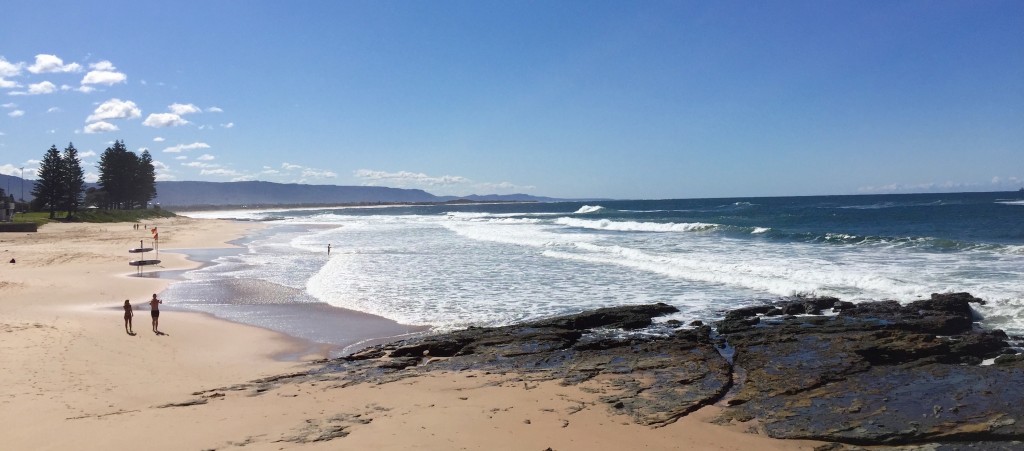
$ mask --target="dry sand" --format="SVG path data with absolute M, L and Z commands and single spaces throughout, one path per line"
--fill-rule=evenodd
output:
M 146 300 L 172 282 L 160 278 L 134 277 L 127 251 L 152 234 L 123 224 L 48 224 L 37 233 L 0 233 L 0 441 L 3 449 L 234 449 L 433 449 L 586 450 L 681 449 L 736 450 L 813 449 L 815 442 L 781 441 L 741 432 L 749 426 L 722 427 L 707 423 L 715 407 L 706 408 L 671 425 L 655 429 L 630 423 L 629 417 L 614 415 L 590 393 L 552 382 L 526 383 L 517 377 L 467 373 L 439 373 L 382 385 L 320 386 L 313 382 L 295 383 L 261 393 L 251 389 L 219 392 L 207 399 L 192 393 L 306 369 L 307 362 L 274 359 L 309 347 L 275 332 L 219 320 L 205 315 L 163 310 L 160 337 L 152 332 Z M 222 247 L 257 224 L 175 218 L 156 221 L 162 250 Z M 179 254 L 161 252 L 163 269 L 184 269 L 197 266 Z M 136 306 L 133 337 L 124 332 L 121 306 L 127 297 Z M 158 407 L 197 399 L 207 403 L 178 407 Z

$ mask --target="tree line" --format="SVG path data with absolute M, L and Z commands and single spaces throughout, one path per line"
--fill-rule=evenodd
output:
M 98 188 L 85 189 L 84 172 L 76 149 L 71 142 L 61 153 L 54 144 L 46 152 L 37 171 L 37 180 L 32 193 L 35 198 L 31 205 L 34 211 L 48 211 L 51 219 L 55 217 L 57 211 L 66 211 L 68 217 L 73 217 L 82 205 L 93 206 L 106 209 L 127 209 L 146 208 L 148 202 L 156 197 L 155 170 L 151 156 L 146 149 L 140 155 L 128 150 L 123 141 L 117 140 L 101 154 L 97 167 L 99 171 Z

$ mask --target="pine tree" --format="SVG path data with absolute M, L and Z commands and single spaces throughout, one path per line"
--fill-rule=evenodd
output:
M 106 208 L 131 209 L 136 207 L 145 208 L 148 202 L 156 197 L 155 170 L 151 156 L 148 151 L 143 151 L 141 157 L 132 152 L 128 151 L 123 141 L 115 141 L 114 146 L 109 147 L 101 154 L 98 166 L 100 172 L 99 177 L 99 185 L 106 194 Z
M 156 197 L 155 174 L 155 170 L 152 158 L 148 150 L 144 150 L 138 160 L 134 181 L 134 197 L 140 208 L 146 208 L 148 202 Z
M 110 147 L 106 148 L 100 157 L 98 167 L 100 172 L 99 177 L 99 184 L 108 195 L 108 208 L 121 209 L 132 209 L 132 200 L 131 193 L 134 176 L 136 170 L 138 157 L 127 149 L 122 141 L 118 140 Z
M 65 190 L 63 201 L 64 208 L 68 213 L 68 217 L 74 216 L 82 202 L 85 182 L 84 179 L 84 172 L 81 166 L 81 160 L 78 158 L 77 149 L 70 143 L 65 149 L 62 157 L 63 173 L 63 182 Z
M 36 198 L 39 205 L 48 209 L 50 219 L 55 218 L 55 213 L 58 207 L 61 203 L 65 194 L 64 176 L 63 175 L 64 169 L 60 151 L 53 145 L 46 153 L 37 171 L 37 180 L 32 193 Z

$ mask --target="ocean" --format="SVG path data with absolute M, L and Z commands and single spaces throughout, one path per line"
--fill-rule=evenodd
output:
M 283 320 L 268 306 L 327 305 L 372 314 L 406 324 L 445 330 L 474 326 L 494 326 L 606 306 L 664 302 L 681 309 L 669 319 L 714 321 L 730 308 L 797 295 L 828 295 L 851 301 L 890 299 L 907 302 L 928 297 L 932 293 L 965 291 L 988 301 L 977 309 L 985 326 L 1024 335 L 1024 200 L 1019 192 L 979 193 L 521 203 L 467 204 L 193 212 L 185 216 L 265 221 L 268 227 L 239 242 L 244 249 L 212 257 L 210 265 L 188 272 L 163 295 L 176 305 L 314 340 L 331 343 L 330 321 Z M 235 285 L 228 300 L 203 287 Z

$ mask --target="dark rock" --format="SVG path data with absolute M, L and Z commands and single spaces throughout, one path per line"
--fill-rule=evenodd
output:
M 780 308 L 780 309 L 784 315 L 797 315 L 806 313 L 806 308 L 804 304 L 800 303 L 789 303 Z
M 377 346 L 343 358 L 323 362 L 309 371 L 254 381 L 250 385 L 217 390 L 265 390 L 297 380 L 313 380 L 339 386 L 361 383 L 386 383 L 435 371 L 479 371 L 494 374 L 511 374 L 529 381 L 554 380 L 599 394 L 605 408 L 646 425 L 662 426 L 702 407 L 725 400 L 720 422 L 757 420 L 760 429 L 772 437 L 824 440 L 838 447 L 917 444 L 923 449 L 1014 449 L 1024 437 L 1024 355 L 1011 353 L 1005 332 L 977 329 L 970 304 L 981 301 L 966 293 L 950 293 L 902 305 L 895 301 L 850 303 L 831 298 L 792 298 L 777 303 L 740 308 L 724 314 L 714 330 L 701 322 L 690 322 L 691 328 L 652 326 L 653 317 L 677 311 L 664 304 L 610 308 L 499 328 L 474 328 Z M 343 434 L 342 424 L 325 424 L 300 435 L 303 440 Z M 839 313 L 830 317 L 816 314 L 828 308 Z M 983 359 L 995 359 L 996 365 L 978 366 Z
M 815 315 L 820 314 L 822 310 L 832 308 L 839 300 L 833 297 L 798 297 L 783 301 L 776 303 L 777 308 L 783 312 L 780 314 L 790 315 L 811 314 Z
M 762 305 L 758 306 L 751 306 L 738 308 L 730 311 L 725 314 L 725 319 L 728 320 L 749 318 L 757 315 L 766 313 L 775 308 L 771 305 Z
M 756 317 L 744 318 L 728 318 L 715 324 L 719 333 L 728 334 L 742 331 L 750 329 L 760 323 L 760 318 Z
M 650 326 L 654 317 L 678 312 L 678 308 L 662 303 L 646 305 L 603 308 L 574 315 L 570 315 L 531 323 L 532 327 L 552 327 L 577 330 L 584 330 L 605 327 L 618 328 L 630 330 Z
M 1024 354 L 1018 354 L 1014 355 L 1001 355 L 995 358 L 994 363 L 997 365 L 1004 365 L 1015 364 L 1020 362 L 1024 362 Z
M 910 367 L 877 367 L 830 384 L 811 389 L 799 396 L 785 396 L 766 398 L 759 406 L 757 417 L 770 437 L 816 439 L 862 445 L 923 443 L 933 441 L 1019 440 L 1024 434 L 1024 422 L 1018 421 L 1024 414 L 1024 404 L 1019 402 L 1024 379 L 1023 367 L 986 367 L 951 365 L 929 365 Z
M 848 305 L 839 300 L 831 306 L 841 312 L 833 317 L 804 316 L 792 317 L 754 327 L 721 334 L 735 348 L 736 373 L 746 375 L 737 384 L 722 420 L 757 420 L 771 437 L 813 439 L 857 445 L 891 445 L 944 442 L 993 444 L 1024 438 L 1024 427 L 1016 425 L 1017 419 L 1024 419 L 1024 359 L 994 366 L 974 366 L 983 359 L 1001 356 L 1009 338 L 1001 331 L 974 331 L 970 304 L 980 301 L 966 293 L 944 294 L 902 305 L 894 301 L 866 302 Z
M 833 306 L 833 311 L 837 312 L 853 308 L 857 305 L 855 303 L 847 301 L 837 301 Z

